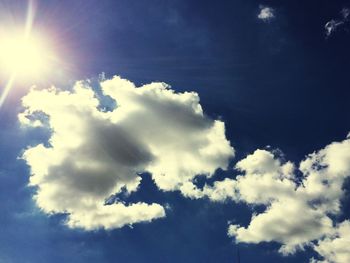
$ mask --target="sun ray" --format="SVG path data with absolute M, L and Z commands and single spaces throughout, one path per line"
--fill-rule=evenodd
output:
M 0 100 L 0 108 L 1 108 L 7 97 L 13 85 L 16 75 L 14 72 L 10 77 L 1 95 Z
M 35 15 L 36 5 L 34 0 L 29 0 L 28 3 L 27 15 L 26 19 L 25 30 L 25 37 L 29 37 L 30 33 L 31 33 L 32 27 L 34 21 Z
M 0 96 L 0 108 L 2 107 L 9 93 L 13 87 L 16 79 L 32 80 L 39 76 L 43 75 L 48 66 L 48 57 L 51 55 L 47 48 L 43 43 L 42 39 L 38 38 L 32 31 L 36 8 L 36 0 L 29 0 L 27 10 L 24 28 L 18 28 L 9 26 L 6 30 L 1 30 L 0 55 L 0 70 L 3 75 L 8 75 L 9 77 L 4 88 Z

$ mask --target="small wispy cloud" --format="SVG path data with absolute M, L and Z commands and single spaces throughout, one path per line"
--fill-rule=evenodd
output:
M 258 15 L 258 18 L 264 21 L 268 21 L 274 18 L 275 17 L 274 12 L 275 12 L 273 8 L 265 6 L 260 5 L 260 7 L 259 5 L 260 11 Z
M 347 20 L 350 14 L 350 9 L 348 8 L 344 8 L 341 10 L 341 14 L 344 19 Z
M 326 36 L 328 37 L 334 33 L 335 32 L 342 28 L 347 24 L 350 13 L 350 9 L 348 8 L 343 8 L 340 12 L 341 17 L 337 19 L 332 19 L 326 23 L 324 27 L 326 31 Z
M 345 23 L 344 22 L 339 20 L 335 20 L 333 19 L 329 21 L 325 24 L 326 36 L 328 37 L 333 33 L 341 26 Z

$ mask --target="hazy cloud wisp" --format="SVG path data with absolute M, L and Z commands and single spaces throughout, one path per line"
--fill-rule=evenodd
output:
M 345 27 L 349 21 L 348 18 L 350 14 L 350 9 L 348 8 L 343 8 L 340 13 L 340 18 L 338 19 L 332 19 L 326 23 L 324 27 L 325 27 L 326 35 L 328 37 L 341 28 Z

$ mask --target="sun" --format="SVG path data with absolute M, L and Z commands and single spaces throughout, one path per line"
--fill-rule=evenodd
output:
M 46 82 L 53 73 L 53 67 L 57 67 L 58 58 L 54 54 L 52 47 L 52 42 L 46 42 L 47 38 L 42 38 L 38 31 L 33 27 L 34 23 L 36 7 L 36 0 L 28 0 L 28 5 L 27 14 L 24 25 L 17 25 L 13 23 L 15 21 L 3 21 L 0 26 L 0 108 L 1 108 L 11 90 L 15 87 L 25 86 L 26 87 Z
M 0 34 L 0 69 L 3 73 L 14 74 L 18 77 L 26 78 L 34 78 L 44 73 L 48 69 L 50 56 L 50 52 L 48 48 L 40 37 L 33 34 L 29 35 L 18 33 L 13 33 L 9 34 Z
M 50 48 L 50 46 L 40 35 L 28 30 L 16 30 L 13 28 L 0 28 L 0 80 L 6 79 L 6 84 L 0 87 L 0 109 L 14 85 L 13 83 L 25 85 L 23 86 L 33 85 L 34 83 L 41 82 L 49 76 L 53 66 L 53 61 L 56 61 L 54 54 Z

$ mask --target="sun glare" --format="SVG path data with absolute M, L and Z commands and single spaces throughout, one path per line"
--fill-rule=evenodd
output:
M 47 48 L 39 37 L 29 36 L 25 36 L 25 34 L 11 34 L 9 35 L 2 35 L 0 43 L 0 63 L 1 71 L 11 74 L 15 74 L 19 77 L 29 78 L 33 78 L 41 74 L 47 69 L 49 61 L 50 53 Z
M 28 8 L 24 26 L 16 25 L 10 22 L 1 23 L 0 30 L 0 108 L 1 108 L 11 90 L 15 85 L 24 84 L 26 87 L 41 82 L 51 75 L 53 65 L 56 64 L 57 60 L 52 51 L 51 47 L 46 40 L 36 33 L 38 32 L 33 30 L 33 26 L 36 8 L 36 0 L 28 0 Z

